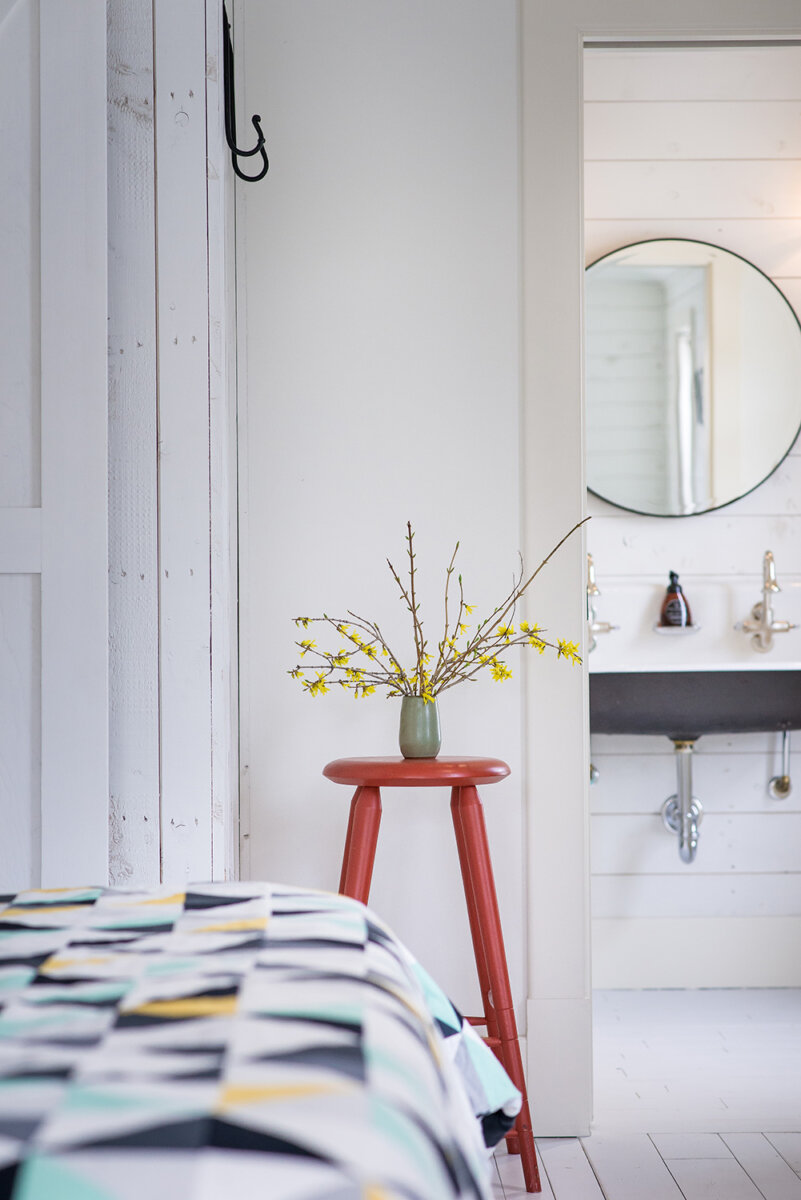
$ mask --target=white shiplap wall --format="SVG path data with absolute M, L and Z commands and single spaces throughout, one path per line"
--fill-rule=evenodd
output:
M 786 802 L 769 799 L 766 783 L 780 768 L 778 735 L 701 738 L 696 750 L 694 789 L 706 809 L 698 855 L 691 867 L 680 864 L 675 840 L 662 829 L 659 806 L 676 789 L 673 751 L 666 738 L 592 737 L 592 752 L 601 779 L 591 790 L 595 986 L 606 987 L 801 984 L 801 743 L 791 758 L 796 789 Z M 736 49 L 600 50 L 587 52 L 585 62 L 585 199 L 587 263 L 624 244 L 653 237 L 685 237 L 708 241 L 738 253 L 765 271 L 801 312 L 801 47 Z M 679 571 L 691 604 L 694 583 L 751 584 L 758 600 L 763 551 L 774 550 L 780 583 L 801 580 L 801 443 L 778 471 L 753 494 L 711 515 L 669 520 L 632 515 L 591 497 L 588 539 L 603 594 L 597 605 L 599 618 L 615 621 L 614 594 L 634 585 L 661 585 L 671 568 Z M 801 621 L 796 588 L 777 597 L 777 614 Z

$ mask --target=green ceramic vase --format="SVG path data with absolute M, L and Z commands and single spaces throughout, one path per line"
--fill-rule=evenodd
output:
M 404 758 L 435 758 L 440 750 L 441 738 L 438 708 L 436 701 L 425 703 L 421 697 L 403 695 L 401 705 L 399 743 L 401 752 Z

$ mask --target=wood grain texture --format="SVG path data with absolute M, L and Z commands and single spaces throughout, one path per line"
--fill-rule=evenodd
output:
M 760 1133 L 730 1133 L 723 1135 L 723 1140 L 730 1151 L 756 1185 L 765 1200 L 801 1200 L 801 1180 L 766 1137 Z
M 799 101 L 762 101 L 758 104 L 744 100 L 705 102 L 702 122 L 698 121 L 698 104 L 690 100 L 635 104 L 624 101 L 585 105 L 585 161 L 640 159 L 644 143 L 648 145 L 651 160 L 659 160 L 796 159 L 801 158 L 801 105 Z
M 176 6 L 168 0 L 156 0 L 154 7 L 156 94 L 156 204 L 159 464 L 161 808 L 163 878 L 178 881 L 209 878 L 212 872 L 210 499 L 209 468 L 209 337 L 206 166 L 206 15 L 203 0 Z
M 659 918 L 668 913 L 675 917 L 744 917 L 801 916 L 801 873 L 778 873 L 772 870 L 764 873 L 715 874 L 709 871 L 686 871 L 676 855 L 675 873 L 648 875 L 641 873 L 605 875 L 596 874 L 593 878 L 593 915 L 598 918 L 624 918 L 635 911 L 642 917 Z
M 539 1139 L 537 1144 L 543 1168 L 557 1200 L 603 1200 L 603 1193 L 580 1141 L 576 1139 Z
M 671 1174 L 650 1139 L 645 1134 L 595 1135 L 582 1143 L 605 1195 L 614 1195 L 621 1200 L 642 1200 L 643 1195 L 655 1200 L 683 1200 L 682 1194 Z
M 801 101 L 801 87 L 798 74 L 798 46 L 760 48 L 728 46 L 723 48 L 691 48 L 680 53 L 673 49 L 635 49 L 594 51 L 585 57 L 585 101 L 632 101 L 649 104 L 655 101 L 694 101 L 704 103 L 711 101 Z
M 211 575 L 211 621 L 212 879 L 237 878 L 239 867 L 239 754 L 237 589 L 238 585 L 236 341 L 235 248 L 235 180 L 224 138 L 224 105 L 222 81 L 222 36 L 219 6 L 214 1 L 206 4 L 207 201 L 208 208 L 210 495 Z
M 160 880 L 159 680 L 156 347 L 155 175 L 152 3 L 148 0 L 110 0 L 108 57 L 109 193 L 109 394 L 110 850 L 110 881 L 116 885 L 149 886 Z
M 666 915 L 661 917 L 596 918 L 593 922 L 593 978 L 595 987 L 633 989 L 754 988 L 801 988 L 801 916 L 731 916 L 727 918 L 694 916 L 687 918 Z M 756 1117 L 739 1129 L 753 1129 Z

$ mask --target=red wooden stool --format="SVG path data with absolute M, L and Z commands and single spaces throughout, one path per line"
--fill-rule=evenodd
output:
M 476 785 L 493 783 L 509 775 L 509 767 L 499 759 L 481 758 L 404 759 L 396 756 L 333 760 L 322 773 L 332 781 L 357 787 L 351 803 L 339 891 L 367 904 L 381 817 L 381 787 L 452 787 L 451 808 L 484 1011 L 484 1018 L 468 1018 L 472 1024 L 486 1025 L 487 1040 L 523 1097 L 522 1109 L 506 1142 L 511 1153 L 520 1153 L 527 1191 L 538 1192 L 541 1188 L 498 907 L 481 801 Z

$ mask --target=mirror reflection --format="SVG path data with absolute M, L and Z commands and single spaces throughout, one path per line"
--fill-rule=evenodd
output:
M 716 509 L 746 494 L 772 473 L 792 446 L 801 425 L 801 327 L 791 307 L 777 287 L 757 268 L 731 252 L 695 240 L 667 239 L 637 243 L 615 251 L 586 268 L 586 365 L 588 484 L 590 490 L 616 506 L 651 515 L 686 516 Z

